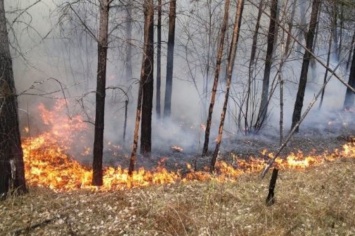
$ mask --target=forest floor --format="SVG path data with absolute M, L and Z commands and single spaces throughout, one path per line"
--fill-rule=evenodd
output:
M 333 153 L 335 149 L 341 149 L 344 144 L 350 145 L 353 151 L 347 156 L 340 156 L 337 160 L 301 170 L 282 169 L 279 173 L 275 193 L 276 203 L 271 206 L 266 206 L 265 201 L 269 188 L 270 171 L 264 179 L 260 179 L 260 173 L 247 173 L 240 176 L 234 181 L 221 182 L 213 179 L 206 182 L 195 181 L 163 185 L 154 185 L 126 190 L 105 192 L 82 190 L 66 192 L 56 192 L 49 189 L 29 186 L 29 193 L 23 196 L 11 196 L 0 202 L 0 235 L 355 235 L 355 145 L 354 141 L 355 129 L 354 124 L 339 124 L 322 130 L 312 129 L 302 130 L 292 138 L 281 156 L 294 152 L 302 151 L 305 155 L 320 152 Z M 260 156 L 263 149 L 274 151 L 278 149 L 278 135 L 275 131 L 274 135 L 252 136 L 231 141 L 227 146 L 236 148 L 221 152 L 220 159 L 231 162 L 235 156 L 246 159 L 252 156 Z M 178 168 L 174 162 L 179 161 L 182 166 L 196 157 L 182 152 L 174 152 L 165 164 L 167 168 Z M 198 158 L 200 166 L 209 165 L 209 158 Z
M 355 158 L 342 159 L 303 171 L 287 170 L 280 172 L 275 193 L 276 201 L 274 205 L 267 207 L 265 203 L 268 187 L 269 174 L 261 181 L 257 173 L 241 175 L 236 182 L 219 182 L 214 180 L 206 182 L 193 182 L 154 186 L 123 191 L 104 192 L 78 191 L 57 193 L 48 189 L 30 187 L 29 194 L 18 197 L 11 197 L 4 201 L 0 202 L 0 229 L 1 235 L 355 235 Z

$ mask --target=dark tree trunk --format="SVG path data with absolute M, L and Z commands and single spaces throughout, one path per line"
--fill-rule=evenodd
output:
M 170 0 L 169 24 L 168 42 L 167 57 L 167 61 L 166 82 L 165 98 L 164 107 L 164 117 L 170 117 L 171 111 L 172 92 L 173 80 L 173 72 L 174 56 L 175 34 L 175 30 L 176 8 L 176 0 Z
M 344 103 L 344 109 L 349 109 L 354 107 L 354 93 L 348 88 L 347 87 Z M 353 55 L 350 72 L 348 84 L 353 88 L 355 88 L 355 48 L 354 46 Z
M 146 123 L 149 127 L 149 134 L 142 132 L 147 132 L 147 129 L 142 129 L 140 134 L 150 141 L 140 139 L 141 141 L 145 141 L 145 145 L 150 145 L 148 146 L 141 146 L 141 152 L 144 154 L 148 154 L 151 150 L 151 118 L 152 106 L 150 105 L 150 109 L 142 108 L 144 101 L 143 102 L 144 92 L 145 89 L 150 89 L 152 90 L 147 92 L 151 95 L 153 94 L 153 58 L 154 54 L 153 43 L 154 33 L 153 29 L 154 17 L 154 9 L 153 0 L 144 0 L 144 14 L 145 18 L 144 29 L 144 44 L 142 64 L 139 87 L 136 113 L 134 135 L 132 149 L 129 166 L 129 175 L 132 176 L 135 166 L 138 145 L 139 133 L 139 129 L 142 116 L 146 116 Z M 144 88 L 146 83 L 151 84 Z M 148 98 L 151 99 L 150 104 L 152 100 L 152 96 Z M 142 127 L 143 125 L 143 117 L 142 118 Z M 144 153 L 144 150 L 148 152 Z M 147 109 L 144 111 L 142 110 Z
M 317 24 L 318 13 L 321 2 L 320 0 L 314 0 L 312 4 L 312 8 L 311 17 L 309 25 L 309 29 L 306 38 L 306 50 L 304 54 L 302 66 L 301 70 L 300 79 L 298 90 L 295 103 L 292 119 L 292 125 L 291 129 L 295 126 L 300 119 L 301 117 L 302 110 L 305 91 L 306 86 L 307 82 L 308 71 L 311 57 L 311 53 L 313 50 L 313 43 L 315 35 L 315 32 Z M 298 128 L 297 126 L 296 132 L 298 132 Z
M 153 96 L 153 91 L 154 79 L 153 75 L 154 65 L 154 5 L 153 0 L 145 0 L 145 15 L 144 38 L 144 52 L 142 69 L 143 73 L 141 76 L 141 84 L 143 92 L 142 111 L 141 136 L 141 148 L 140 152 L 144 155 L 149 155 L 151 151 L 151 124 L 152 118 Z
M 107 59 L 108 37 L 108 29 L 109 7 L 109 0 L 101 0 L 99 5 L 100 11 L 99 32 L 98 45 L 98 57 L 97 78 L 96 101 L 95 131 L 94 137 L 93 160 L 93 175 L 92 184 L 96 186 L 101 186 L 103 183 L 103 172 L 102 168 L 103 152 L 104 121 L 105 105 L 106 83 L 106 67 Z
M 220 34 L 220 38 L 217 57 L 216 63 L 216 67 L 214 77 L 214 81 L 212 89 L 211 99 L 209 107 L 208 116 L 206 124 L 205 136 L 203 149 L 202 156 L 205 156 L 208 150 L 210 132 L 212 117 L 215 100 L 217 89 L 219 78 L 222 60 L 223 53 L 224 49 L 225 35 L 227 27 L 229 15 L 229 10 L 230 0 L 226 0 L 225 3 L 224 16 L 222 24 L 222 26 Z
M 10 188 L 17 191 L 16 193 L 22 194 L 27 192 L 24 169 L 23 153 L 21 145 L 21 140 L 19 128 L 18 109 L 17 97 L 16 92 L 12 66 L 12 60 L 10 52 L 8 35 L 7 31 L 4 5 L 4 1 L 0 0 L 0 38 L 1 42 L 0 47 L 0 69 L 1 73 L 0 84 L 0 198 L 5 198 Z
M 262 126 L 267 116 L 267 112 L 269 100 L 269 87 L 271 68 L 273 60 L 273 55 L 276 35 L 277 33 L 277 26 L 276 28 L 278 13 L 278 0 L 272 0 L 270 19 L 268 35 L 267 44 L 267 48 L 263 80 L 262 91 L 260 106 L 257 120 L 254 126 L 256 130 L 259 130 Z
M 225 97 L 223 106 L 221 114 L 219 129 L 217 138 L 216 142 L 216 146 L 211 160 L 210 167 L 210 171 L 213 172 L 215 168 L 215 165 L 219 151 L 222 139 L 224 124 L 225 119 L 226 115 L 229 96 L 230 88 L 234 66 L 234 62 L 236 57 L 239 34 L 241 24 L 244 5 L 244 0 L 239 0 L 236 9 L 236 13 L 233 32 L 232 40 L 229 52 L 228 59 L 227 64 L 228 62 L 227 69 L 227 80 Z
M 156 109 L 157 117 L 160 118 L 161 114 L 161 58 L 162 38 L 161 32 L 162 24 L 162 0 L 158 0 L 157 12 L 158 17 L 157 22 L 157 62 L 156 89 Z

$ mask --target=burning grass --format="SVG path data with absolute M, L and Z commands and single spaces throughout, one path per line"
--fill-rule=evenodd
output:
M 212 180 L 205 182 L 194 181 L 190 182 L 146 187 L 127 190 L 118 190 L 107 192 L 102 192 L 83 190 L 67 192 L 55 192 L 47 188 L 39 187 L 31 187 L 28 195 L 8 199 L 0 203 L 0 231 L 9 235 L 140 235 L 353 235 L 355 231 L 355 189 L 353 185 L 355 178 L 355 160 L 342 158 L 333 162 L 327 162 L 320 166 L 311 168 L 307 170 L 281 170 L 276 189 L 276 204 L 268 208 L 264 203 L 267 194 L 269 175 L 262 182 L 256 173 L 243 174 L 234 182 L 223 182 Z

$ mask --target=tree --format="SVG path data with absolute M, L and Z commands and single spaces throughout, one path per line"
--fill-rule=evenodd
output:
M 232 41 L 230 47 L 228 56 L 227 75 L 227 80 L 225 97 L 221 114 L 220 122 L 217 139 L 216 140 L 216 144 L 214 152 L 211 160 L 210 167 L 210 171 L 213 172 L 214 170 L 222 139 L 224 124 L 227 108 L 232 77 L 235 59 L 237 51 L 237 47 L 239 38 L 239 33 L 241 24 L 244 5 L 244 0 L 239 0 L 236 9 L 236 13 L 233 31 Z
M 133 20 L 132 15 L 133 4 L 132 1 L 128 0 L 126 3 L 125 9 L 126 11 L 126 23 L 125 21 L 126 27 L 125 25 L 126 31 L 126 37 L 127 43 L 126 41 L 125 69 L 125 79 L 128 80 L 132 79 L 132 24 Z
M 260 0 L 258 8 L 258 13 L 255 26 L 254 33 L 253 32 L 251 51 L 249 63 L 249 73 L 248 80 L 246 97 L 245 112 L 244 122 L 245 128 L 245 132 L 248 133 L 250 128 L 249 129 L 249 124 L 248 120 L 251 96 L 252 90 L 252 86 L 256 61 L 256 55 L 258 39 L 260 24 L 261 16 L 262 16 L 264 0 Z
M 108 28 L 109 14 L 110 4 L 111 0 L 99 0 L 99 7 L 100 15 L 99 24 L 98 49 L 97 81 L 96 98 L 95 128 L 94 140 L 93 157 L 93 175 L 92 184 L 100 187 L 103 183 L 103 172 L 102 168 L 103 152 L 104 121 L 105 107 L 106 85 L 106 67 L 107 61 L 108 39 Z
M 144 0 L 144 40 L 143 55 L 141 72 L 138 93 L 134 133 L 133 142 L 129 166 L 129 175 L 133 174 L 136 159 L 138 144 L 140 122 L 142 116 L 141 143 L 144 142 L 144 144 L 141 144 L 141 153 L 148 154 L 151 150 L 151 118 L 152 106 L 153 84 L 153 71 L 154 65 L 153 61 L 154 57 L 154 47 L 153 43 L 154 37 L 154 5 L 153 0 Z M 145 104 L 144 99 L 150 99 Z M 142 127 L 146 125 L 149 127 Z
M 175 35 L 175 30 L 176 8 L 176 0 L 170 0 L 169 22 L 168 44 L 167 55 L 167 61 L 166 82 L 165 98 L 164 107 L 164 117 L 170 117 L 171 111 L 172 90 L 173 82 L 173 75 L 174 57 Z
M 354 107 L 354 92 L 347 88 L 344 103 L 344 109 L 349 109 L 353 107 Z M 355 46 L 354 48 L 353 55 L 350 72 L 348 84 L 350 86 L 353 88 L 355 88 Z
M 160 118 L 161 112 L 161 58 L 162 38 L 162 34 L 161 36 L 162 28 L 162 0 L 158 0 L 157 13 L 158 17 L 157 22 L 157 58 L 156 83 L 156 109 L 157 117 Z
M 229 10 L 230 0 L 226 0 L 225 3 L 224 17 L 223 19 L 222 26 L 220 34 L 220 41 L 219 41 L 217 57 L 216 62 L 216 67 L 214 77 L 214 81 L 212 89 L 211 99 L 209 107 L 208 116 L 206 124 L 205 135 L 204 145 L 203 147 L 202 156 L 205 156 L 208 150 L 210 132 L 212 117 L 213 111 L 216 95 L 218 84 L 220 73 L 222 61 L 223 52 L 224 50 L 225 36 L 227 28 L 229 15 Z
M 273 58 L 274 47 L 276 39 L 277 32 L 278 10 L 278 0 L 272 0 L 271 7 L 270 9 L 271 13 L 267 42 L 267 48 L 263 80 L 262 91 L 260 106 L 258 117 L 254 126 L 255 129 L 258 130 L 261 128 L 267 116 L 267 112 L 269 101 L 269 88 L 271 69 Z
M 0 82 L 0 198 L 5 198 L 10 188 L 11 188 L 21 194 L 26 193 L 27 191 L 25 176 L 23 156 L 19 126 L 18 109 L 17 97 L 16 93 L 15 84 L 12 66 L 12 60 L 10 52 L 10 46 L 6 24 L 6 18 L 5 13 L 4 0 L 0 0 L 0 38 L 1 42 L 0 47 L 0 69 L 1 73 Z
M 143 96 L 142 107 L 141 139 L 141 148 L 140 152 L 144 155 L 149 155 L 151 151 L 151 130 L 153 99 L 153 92 L 154 78 L 153 74 L 154 68 L 154 4 L 153 0 L 145 0 L 145 12 L 144 47 L 144 58 L 142 67 L 141 82 Z
M 320 7 L 321 1 L 319 0 L 313 0 L 312 6 L 311 17 L 309 25 L 309 29 L 306 36 L 306 49 L 304 53 L 303 61 L 301 70 L 298 90 L 295 103 L 292 119 L 292 125 L 291 129 L 300 121 L 303 104 L 304 97 L 307 81 L 308 72 L 310 61 L 312 56 L 311 52 L 313 51 L 313 44 L 317 24 L 318 12 Z M 298 132 L 299 127 L 297 127 L 296 132 Z

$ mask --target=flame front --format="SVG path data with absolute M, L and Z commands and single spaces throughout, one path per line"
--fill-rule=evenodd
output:
M 37 186 L 48 187 L 57 191 L 67 191 L 81 189 L 99 189 L 104 191 L 151 185 L 156 184 L 164 184 L 191 181 L 204 181 L 215 179 L 219 181 L 234 180 L 243 173 L 260 172 L 265 166 L 265 161 L 260 158 L 251 158 L 247 160 L 238 159 L 238 157 L 233 156 L 234 162 L 232 165 L 221 161 L 217 162 L 216 168 L 219 172 L 215 175 L 208 174 L 208 171 L 193 171 L 193 168 L 189 165 L 189 173 L 185 175 L 159 167 L 153 170 L 146 170 L 142 168 L 135 171 L 132 176 L 128 176 L 128 170 L 120 167 L 116 168 L 110 167 L 104 169 L 104 185 L 99 188 L 91 186 L 92 173 L 92 169 L 81 164 L 72 158 L 67 154 L 74 139 L 72 135 L 88 128 L 79 115 L 70 119 L 66 118 L 58 118 L 65 106 L 64 102 L 59 99 L 53 111 L 49 111 L 42 104 L 39 107 L 44 124 L 49 126 L 49 130 L 33 138 L 27 138 L 23 140 L 22 144 L 24 155 L 26 179 L 30 186 Z M 333 153 L 324 153 L 320 155 L 310 155 L 306 156 L 300 152 L 296 154 L 292 153 L 285 159 L 280 158 L 276 160 L 276 165 L 281 169 L 289 169 L 289 168 L 302 170 L 306 168 L 323 164 L 324 162 L 333 161 L 340 158 L 355 158 L 355 147 L 354 143 L 345 144 L 342 150 L 337 150 Z M 90 148 L 85 147 L 83 153 L 90 154 Z M 27 133 L 31 132 L 27 126 L 24 131 Z M 272 154 L 268 154 L 269 159 L 273 157 Z

